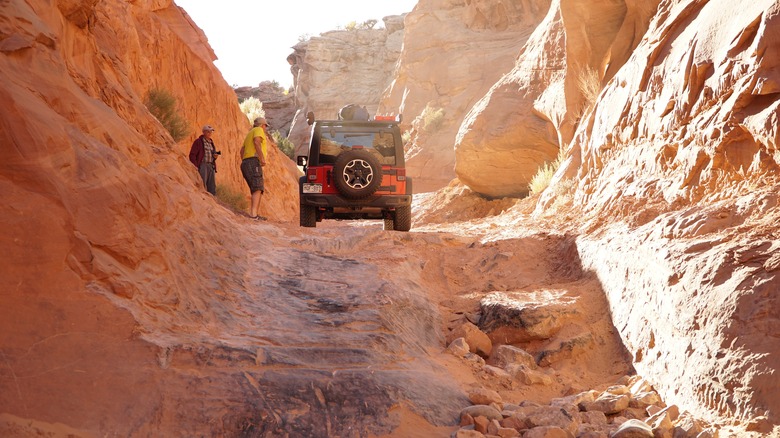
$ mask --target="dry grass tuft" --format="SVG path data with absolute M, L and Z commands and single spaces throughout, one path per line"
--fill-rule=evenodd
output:
M 586 102 L 584 112 L 586 112 L 590 109 L 593 108 L 600 93 L 602 88 L 601 85 L 601 80 L 597 71 L 591 67 L 587 66 L 580 71 L 577 77 L 577 85 Z
M 529 185 L 529 189 L 530 195 L 538 194 L 545 190 L 548 187 L 553 176 L 560 166 L 560 164 L 566 159 L 563 150 L 559 150 L 557 158 L 552 162 L 547 162 L 542 165 L 532 179 Z
M 217 184 L 216 189 L 216 196 L 218 200 L 233 210 L 239 213 L 246 211 L 249 205 L 245 195 L 234 191 L 225 185 Z

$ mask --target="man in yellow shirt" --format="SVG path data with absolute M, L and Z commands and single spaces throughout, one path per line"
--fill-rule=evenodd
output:
M 268 140 L 266 130 L 268 125 L 266 119 L 262 117 L 259 117 L 254 120 L 253 127 L 247 134 L 240 152 L 242 158 L 241 167 L 242 174 L 250 189 L 251 197 L 250 218 L 255 219 L 266 220 L 263 216 L 258 216 L 258 211 L 262 195 L 264 194 L 264 183 L 262 167 L 266 165 L 267 150 Z

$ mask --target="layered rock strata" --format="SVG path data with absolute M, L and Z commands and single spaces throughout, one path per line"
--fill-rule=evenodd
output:
M 478 100 L 511 68 L 520 51 L 549 8 L 550 0 L 527 0 L 511 2 L 479 1 L 423 0 L 407 16 L 405 22 L 404 44 L 397 73 L 388 92 L 383 97 L 380 112 L 403 112 L 405 122 L 401 127 L 410 133 L 407 149 L 407 174 L 415 178 L 415 191 L 422 192 L 436 190 L 446 186 L 455 176 L 455 151 L 456 135 L 463 119 Z M 443 122 L 434 129 L 429 128 L 425 117 L 427 107 L 429 112 L 442 110 Z M 478 163 L 492 158 L 487 154 L 475 153 L 463 158 L 466 163 Z M 487 122 L 492 127 L 496 121 Z
M 366 107 L 372 116 L 376 114 L 382 94 L 393 80 L 396 66 L 402 47 L 404 28 L 404 15 L 383 17 L 384 29 L 361 29 L 329 31 L 293 46 L 294 51 L 288 58 L 294 78 L 295 98 L 298 111 L 292 124 L 289 137 L 299 154 L 306 154 L 310 133 L 305 114 L 312 111 L 318 119 L 336 120 L 339 109 L 349 104 L 355 104 Z
M 556 175 L 557 184 L 543 196 L 538 212 L 551 205 L 569 177 L 574 178 L 573 205 L 582 205 L 596 234 L 581 238 L 578 246 L 584 265 L 597 273 L 609 298 L 616 325 L 634 357 L 637 371 L 648 378 L 667 400 L 711 421 L 762 419 L 776 425 L 780 399 L 777 394 L 780 343 L 776 335 L 777 318 L 770 309 L 777 308 L 780 279 L 778 272 L 779 166 L 777 119 L 779 111 L 776 38 L 780 30 L 780 10 L 775 2 L 661 1 L 649 30 L 626 65 L 607 84 L 592 113 L 573 139 L 570 158 Z
M 584 3 L 575 1 L 557 0 L 552 2 L 546 15 L 525 44 L 512 70 L 505 74 L 471 110 L 460 127 L 455 147 L 457 161 L 455 170 L 460 180 L 474 191 L 492 198 L 527 195 L 532 178 L 540 167 L 555 160 L 560 147 L 568 145 L 576 128 L 592 105 L 602 86 L 626 62 L 641 39 L 653 15 L 655 2 L 629 2 L 606 0 Z

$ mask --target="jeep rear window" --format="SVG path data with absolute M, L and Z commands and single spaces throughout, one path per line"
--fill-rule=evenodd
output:
M 378 158 L 383 165 L 396 165 L 396 155 L 394 138 L 392 130 L 368 131 L 363 128 L 327 127 L 323 127 L 321 131 L 320 152 L 319 162 L 322 164 L 331 164 L 335 163 L 336 157 L 343 151 L 351 149 L 356 146 L 363 147 L 366 151 L 370 152 Z

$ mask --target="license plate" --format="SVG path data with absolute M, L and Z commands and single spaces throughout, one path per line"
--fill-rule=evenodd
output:
M 322 193 L 322 184 L 318 184 L 304 183 L 302 189 L 303 193 Z

